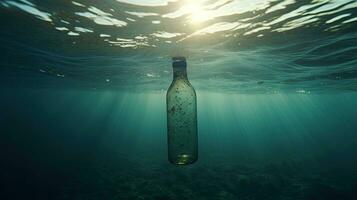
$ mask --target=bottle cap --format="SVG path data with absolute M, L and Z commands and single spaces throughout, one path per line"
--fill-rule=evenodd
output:
M 176 57 L 172 57 L 173 65 L 173 67 L 185 67 L 187 66 L 186 62 L 186 58 L 182 56 L 178 56 Z

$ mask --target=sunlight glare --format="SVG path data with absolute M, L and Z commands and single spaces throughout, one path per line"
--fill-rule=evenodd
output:
M 182 8 L 185 12 L 186 13 L 190 15 L 190 22 L 193 23 L 198 23 L 207 20 L 208 16 L 206 11 L 204 10 L 202 5 L 200 1 L 190 0 L 192 1 L 186 1 L 186 3 Z

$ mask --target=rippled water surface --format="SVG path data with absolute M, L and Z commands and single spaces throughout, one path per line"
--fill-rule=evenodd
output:
M 310 93 L 332 91 L 357 91 L 357 0 L 208 0 L 186 1 L 146 0 L 79 0 L 73 1 L 53 0 L 49 1 L 31 0 L 0 0 L 0 73 L 1 86 L 28 87 L 50 87 L 107 89 L 149 90 L 153 91 L 166 90 L 171 80 L 171 56 L 182 55 L 188 58 L 190 80 L 196 89 L 213 91 L 274 93 L 287 92 Z

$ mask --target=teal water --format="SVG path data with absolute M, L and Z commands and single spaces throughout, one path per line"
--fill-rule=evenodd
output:
M 27 198 L 32 199 L 240 199 L 354 199 L 356 194 L 357 162 L 355 155 L 357 148 L 356 126 L 357 111 L 355 106 L 357 99 L 355 94 L 337 94 L 311 95 L 299 94 L 277 95 L 247 95 L 198 92 L 199 160 L 195 165 L 184 167 L 171 165 L 167 160 L 166 131 L 165 93 L 125 93 L 106 91 L 28 89 L 26 90 L 3 90 L 3 95 L 0 101 L 1 117 L 1 150 L 2 166 L 1 175 L 7 199 Z
M 192 199 L 295 200 L 356 199 L 357 183 L 357 123 L 357 78 L 356 1 L 333 0 L 271 1 L 222 0 L 182 1 L 148 0 L 60 1 L 0 0 L 0 199 L 147 199 L 151 200 Z M 167 161 L 167 145 L 165 93 L 172 79 L 171 56 L 186 55 L 188 63 L 188 78 L 197 91 L 199 150 L 198 162 L 189 166 L 174 166 Z

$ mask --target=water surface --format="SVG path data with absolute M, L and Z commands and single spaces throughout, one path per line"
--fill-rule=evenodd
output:
M 190 78 L 196 88 L 214 91 L 274 93 L 288 92 L 356 91 L 356 42 L 357 2 L 353 0 L 286 0 L 282 1 L 248 0 L 215 0 L 179 1 L 151 0 L 60 1 L 0 0 L 0 19 L 1 67 L 2 85 L 48 87 L 118 88 L 132 90 L 166 90 L 171 78 L 170 58 L 178 54 L 188 57 Z

